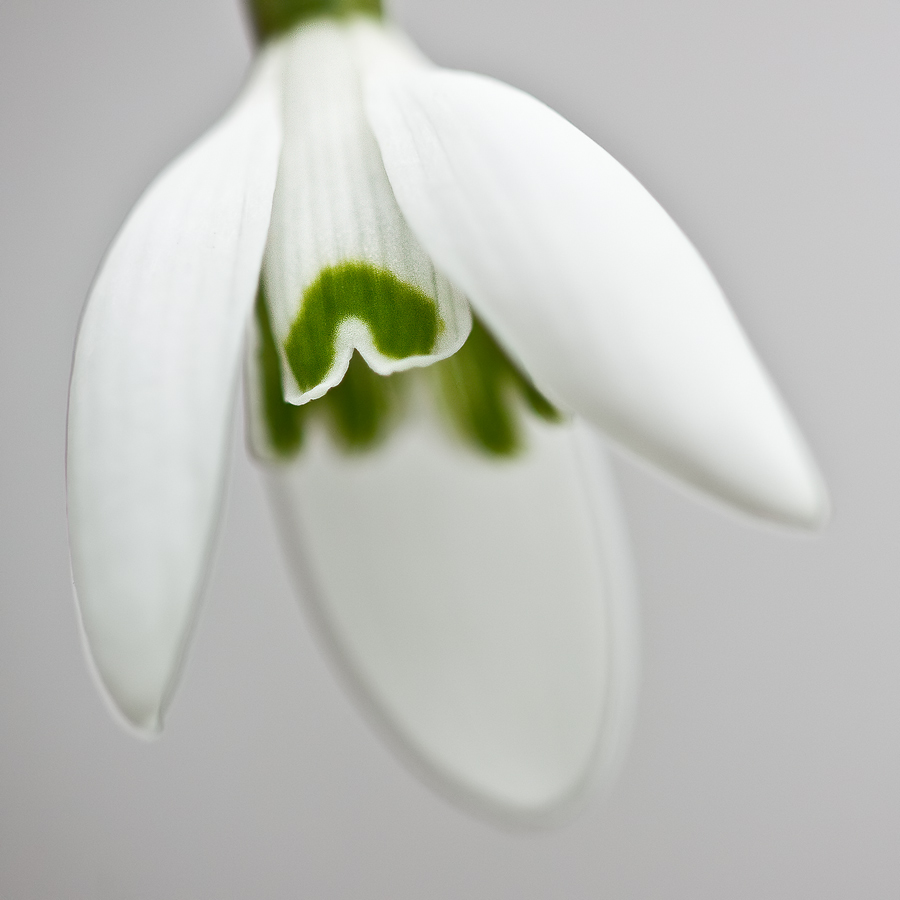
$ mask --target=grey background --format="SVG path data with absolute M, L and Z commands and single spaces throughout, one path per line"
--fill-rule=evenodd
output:
M 666 206 L 706 256 L 810 438 L 833 492 L 837 514 L 822 538 L 799 538 L 760 529 L 698 504 L 629 464 L 619 463 L 643 595 L 645 664 L 640 714 L 628 764 L 614 792 L 559 831 L 523 835 L 500 832 L 455 810 L 410 777 L 372 735 L 325 666 L 292 597 L 257 474 L 238 448 L 215 572 L 181 688 L 161 742 L 143 745 L 118 730 L 98 698 L 82 659 L 69 585 L 64 510 L 63 445 L 68 367 L 77 318 L 96 265 L 127 210 L 153 173 L 219 115 L 239 84 L 251 53 L 237 0 L 4 0 L 0 6 L 0 579 L 0 897 L 48 900 L 230 900 L 234 898 L 778 898 L 900 897 L 900 621 L 900 426 L 900 252 L 900 6 L 893 0 L 767 0 L 728 4 L 712 0 L 396 0 L 396 15 L 438 63 L 490 73 L 521 86 L 557 108 L 626 164 Z

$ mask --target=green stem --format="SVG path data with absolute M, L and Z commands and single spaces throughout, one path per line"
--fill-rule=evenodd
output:
M 287 31 L 305 20 L 317 17 L 339 18 L 353 14 L 364 14 L 380 18 L 383 14 L 381 0 L 246 0 L 259 42 Z

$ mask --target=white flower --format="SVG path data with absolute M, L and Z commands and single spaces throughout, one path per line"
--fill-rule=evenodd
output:
M 103 263 L 86 306 L 75 354 L 69 408 L 68 479 L 72 566 L 86 639 L 99 677 L 119 711 L 140 731 L 157 732 L 175 684 L 209 565 L 220 508 L 233 408 L 248 323 L 252 322 L 247 385 L 251 445 L 270 465 L 269 484 L 291 564 L 330 649 L 367 710 L 411 762 L 456 798 L 515 821 L 553 816 L 614 770 L 633 708 L 638 652 L 627 553 L 599 432 L 680 480 L 746 512 L 782 523 L 816 528 L 827 515 L 827 495 L 805 445 L 704 263 L 680 230 L 632 176 L 583 134 L 535 99 L 486 77 L 437 69 L 376 17 L 309 20 L 264 44 L 243 93 L 222 121 L 159 176 L 131 213 Z M 416 368 L 397 429 L 369 453 L 336 452 L 322 421 L 375 435 L 388 380 L 377 377 Z M 460 445 L 439 422 L 448 404 L 486 449 L 523 451 L 504 460 Z M 550 409 L 543 395 L 568 416 L 557 423 L 530 414 Z M 375 392 L 368 401 L 349 382 Z

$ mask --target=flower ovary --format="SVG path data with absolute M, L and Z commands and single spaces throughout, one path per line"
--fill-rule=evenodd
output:
M 354 14 L 362 14 L 380 18 L 382 14 L 381 0 L 248 0 L 249 11 L 257 37 L 260 42 L 283 33 L 304 21 L 314 18 L 341 18 Z

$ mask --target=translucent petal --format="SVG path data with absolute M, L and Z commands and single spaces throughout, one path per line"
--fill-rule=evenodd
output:
M 373 43 L 383 51 L 371 66 L 391 68 L 394 63 L 410 64 L 410 50 L 374 20 L 343 22 L 320 20 L 297 29 L 286 41 L 285 136 L 264 270 L 273 330 L 282 360 L 286 398 L 297 404 L 323 394 L 342 379 L 355 347 L 373 369 L 384 375 L 451 355 L 464 342 L 471 324 L 468 302 L 435 268 L 409 229 L 395 201 L 362 106 L 359 57 L 376 58 L 367 48 Z M 425 341 L 412 341 L 407 347 L 380 346 L 373 316 L 384 318 L 381 336 L 387 341 L 402 334 L 405 326 L 421 323 L 421 305 L 435 317 Z M 298 324 L 317 309 L 322 336 L 305 335 L 294 348 Z M 298 370 L 310 355 L 319 356 L 330 343 L 310 375 Z M 409 302 L 404 322 L 393 321 L 406 309 L 400 301 Z
M 551 399 L 585 416 L 621 444 L 683 480 L 749 512 L 789 524 L 816 526 L 827 516 L 827 493 L 802 438 L 709 271 L 687 238 L 632 175 L 572 125 L 530 96 L 490 79 L 465 73 L 422 70 L 410 75 L 368 78 L 367 110 L 395 196 L 412 229 L 443 272 L 459 285 L 504 345 Z
M 559 816 L 579 800 L 593 783 L 608 781 L 618 764 L 632 715 L 637 673 L 636 615 L 624 535 L 602 448 L 586 426 L 529 423 L 529 450 L 521 457 L 499 461 L 455 447 L 441 430 L 420 418 L 400 431 L 375 454 L 337 455 L 322 434 L 313 435 L 298 464 L 270 472 L 271 495 L 289 557 L 303 595 L 334 659 L 372 718 L 415 769 L 455 800 L 508 823 L 537 822 Z
M 85 635 L 98 674 L 120 712 L 140 730 L 156 731 L 173 686 L 203 584 L 220 505 L 234 399 L 245 327 L 255 294 L 268 225 L 280 144 L 277 58 L 272 51 L 261 57 L 245 90 L 223 120 L 163 172 L 141 198 L 112 245 L 91 290 L 78 337 L 70 389 L 67 473 L 71 559 Z

